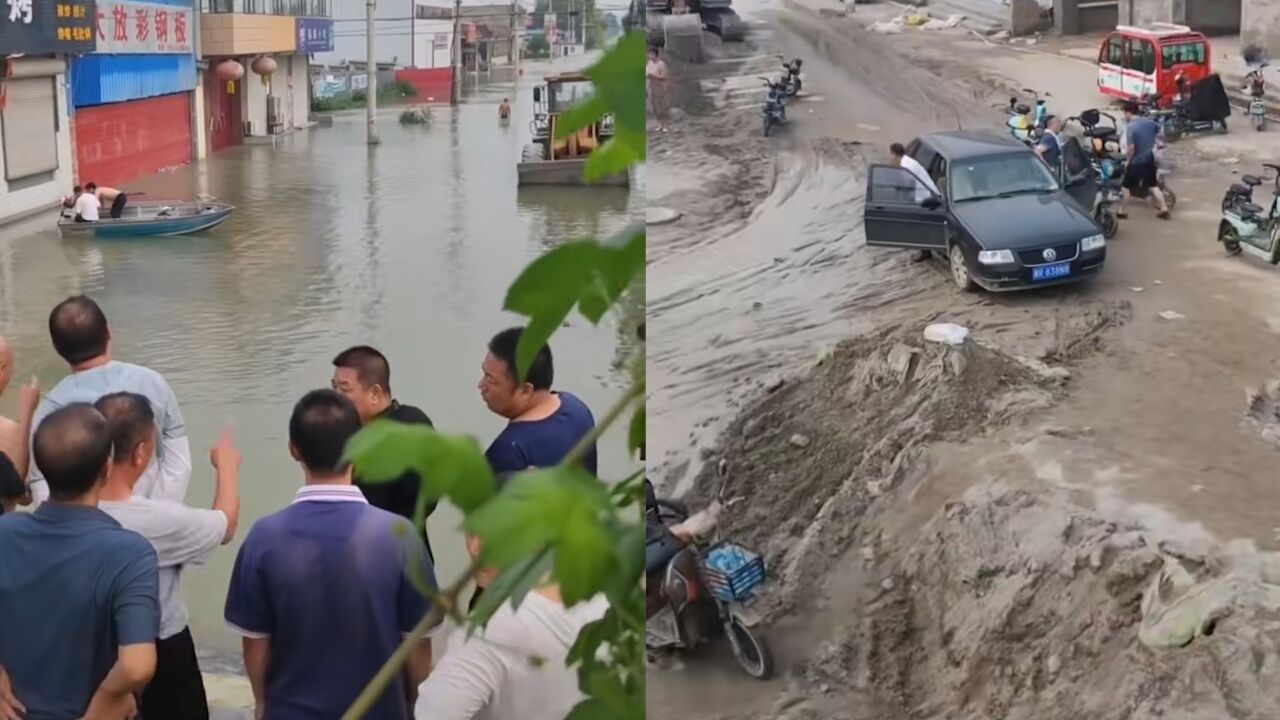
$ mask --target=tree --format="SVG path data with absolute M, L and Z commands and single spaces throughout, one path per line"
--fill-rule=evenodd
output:
M 594 325 L 611 315 L 636 339 L 624 361 L 630 366 L 631 382 L 600 420 L 593 436 L 584 439 L 558 467 L 521 472 L 498 493 L 489 467 L 474 438 L 442 434 L 430 428 L 377 420 L 354 437 L 345 452 L 369 482 L 388 481 L 416 468 L 423 481 L 414 526 L 421 526 L 428 502 L 450 501 L 463 512 L 466 530 L 479 536 L 484 548 L 480 562 L 501 572 L 468 615 L 459 599 L 478 568 L 474 566 L 441 591 L 433 590 L 411 573 L 416 586 L 432 600 L 432 608 L 342 718 L 361 719 L 405 664 L 415 639 L 444 616 L 480 628 L 504 602 L 518 604 L 532 587 L 545 580 L 557 583 L 567 606 L 604 594 L 610 602 L 606 616 L 583 629 L 569 655 L 585 699 L 570 713 L 569 720 L 643 720 L 645 712 L 645 679 L 642 494 L 643 469 L 610 485 L 587 473 L 580 464 L 587 447 L 615 423 L 629 422 L 628 445 L 633 454 L 643 448 L 645 439 L 644 293 L 645 231 L 639 223 L 605 240 L 585 239 L 564 243 L 531 262 L 509 288 L 503 307 L 529 319 L 517 349 L 517 371 L 523 376 L 535 355 L 574 310 Z M 608 112 L 614 116 L 615 136 L 591 154 L 583 172 L 589 181 L 622 172 L 645 160 L 644 33 L 630 33 L 587 71 L 596 92 L 561 115 L 557 131 L 563 137 L 595 123 Z

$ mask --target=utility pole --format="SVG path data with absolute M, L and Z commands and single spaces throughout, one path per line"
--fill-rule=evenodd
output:
M 460 89 L 462 78 L 461 68 L 462 52 L 461 21 L 460 16 L 461 0 L 455 0 L 454 9 L 452 66 L 451 99 L 451 105 L 456 107 L 459 103 Z
M 366 0 L 366 54 L 367 100 L 366 104 L 367 116 L 367 141 L 370 146 L 380 143 L 376 127 L 377 95 L 377 79 L 376 75 L 377 67 L 375 51 L 375 32 L 376 0 Z
M 520 38 L 522 28 L 519 22 L 519 9 L 518 0 L 512 0 L 512 18 L 511 23 L 512 27 L 511 36 L 511 54 L 514 66 L 513 77 L 513 97 L 519 94 L 521 41 Z

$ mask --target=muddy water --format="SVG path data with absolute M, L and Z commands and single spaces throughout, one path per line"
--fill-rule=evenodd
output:
M 395 397 L 423 408 L 443 431 L 473 434 L 486 443 L 503 424 L 482 405 L 475 387 L 486 340 L 517 319 L 500 311 L 504 291 L 528 260 L 568 239 L 610 232 L 638 215 L 644 191 L 517 190 L 515 166 L 528 133 L 532 97 L 527 88 L 515 95 L 515 117 L 508 127 L 498 127 L 494 103 L 438 109 L 433 127 L 402 128 L 391 113 L 381 119 L 382 144 L 370 152 L 364 143 L 363 115 L 340 116 L 333 127 L 290 136 L 275 147 L 253 146 L 220 152 L 204 163 L 132 183 L 124 189 L 175 199 L 206 192 L 238 206 L 231 220 L 211 234 L 196 237 L 97 242 L 60 240 L 49 216 L 6 230 L 0 238 L 0 328 L 17 350 L 19 374 L 36 373 L 49 388 L 66 372 L 47 341 L 46 317 L 51 306 L 70 293 L 88 293 L 102 304 L 111 319 L 117 357 L 156 368 L 172 383 L 190 428 L 195 466 L 188 501 L 196 506 L 211 502 L 213 487 L 206 454 L 222 425 L 232 423 L 243 454 L 241 538 L 254 520 L 287 504 L 302 478 L 286 451 L 287 421 L 292 404 L 309 389 L 328 385 L 333 355 L 352 343 L 371 343 L 392 359 Z M 616 395 L 620 379 L 613 370 L 617 330 L 573 321 L 554 340 L 558 387 L 580 394 L 598 415 Z M 187 575 L 186 590 L 198 645 L 224 653 L 240 647 L 220 619 L 235 546 L 216 551 L 207 569 Z M 442 507 L 430 528 L 443 579 L 456 575 L 463 559 L 454 514 Z M 601 443 L 601 474 L 616 475 L 627 466 L 624 441 L 617 434 Z M 14 397 L 0 399 L 0 412 L 12 413 Z M 537 65 L 525 67 L 527 79 L 539 75 Z M 511 94 L 508 87 L 493 89 L 492 96 Z

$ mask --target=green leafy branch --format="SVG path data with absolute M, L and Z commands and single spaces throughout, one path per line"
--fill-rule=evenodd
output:
M 630 166 L 644 162 L 646 155 L 645 107 L 646 97 L 645 79 L 643 72 L 647 44 L 644 32 L 631 32 L 621 38 L 615 47 L 585 72 L 593 82 L 595 90 L 592 96 L 566 110 L 557 120 L 557 139 L 562 139 L 584 128 L 592 126 L 611 113 L 614 119 L 614 136 L 590 155 L 584 170 L 584 177 L 590 181 L 626 172 Z

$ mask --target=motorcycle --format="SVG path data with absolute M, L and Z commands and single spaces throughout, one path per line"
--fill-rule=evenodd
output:
M 1148 96 L 1141 104 L 1143 112 L 1161 126 L 1162 134 L 1172 143 L 1187 134 L 1210 132 L 1228 133 L 1227 118 L 1231 115 L 1230 103 L 1220 76 L 1215 73 L 1189 87 L 1183 74 L 1177 75 L 1175 79 L 1177 89 L 1170 107 L 1162 109 L 1157 106 L 1155 96 Z
M 801 71 L 802 59 L 796 58 L 789 63 L 784 63 L 782 67 L 785 73 L 781 81 L 784 87 L 786 97 L 794 97 L 799 93 L 802 87 L 802 78 Z
M 785 89 L 782 82 L 774 82 L 766 78 L 761 78 L 768 89 L 766 100 L 762 110 L 763 118 L 763 132 L 765 136 L 769 136 L 774 125 L 781 125 L 786 121 L 785 104 Z
M 1082 112 L 1079 116 L 1066 119 L 1079 123 L 1084 130 L 1084 134 L 1089 140 L 1089 152 L 1091 161 L 1095 166 L 1101 180 L 1107 187 L 1120 192 L 1127 165 L 1127 154 L 1121 151 L 1121 144 L 1116 117 L 1093 108 Z M 1177 195 L 1167 182 L 1167 176 L 1171 173 L 1164 158 L 1165 143 L 1158 138 L 1156 151 L 1157 163 L 1157 186 L 1164 196 L 1167 208 L 1172 211 L 1177 201 Z M 1145 193 L 1139 192 L 1134 197 L 1145 197 Z M 1105 118 L 1110 124 L 1101 122 Z
M 646 609 L 646 649 L 651 659 L 659 653 L 670 650 L 691 651 L 721 635 L 728 639 L 735 659 L 747 674 L 755 679 L 768 680 L 773 671 L 772 654 L 764 641 L 753 629 L 760 621 L 748 607 L 765 581 L 764 563 L 761 557 L 736 544 L 719 539 L 708 546 L 695 539 L 681 548 L 667 564 L 657 588 L 648 588 L 650 599 Z M 670 527 L 688 519 L 690 515 L 681 504 L 666 500 L 657 500 L 656 514 L 663 525 Z
M 1121 199 L 1121 177 L 1105 178 L 1099 163 L 1089 155 L 1076 137 L 1069 137 L 1062 142 L 1061 159 L 1058 170 L 1061 185 L 1083 208 L 1089 211 L 1107 239 L 1113 238 L 1119 230 L 1118 204 Z
M 1254 203 L 1252 195 L 1254 189 L 1264 183 L 1264 178 L 1252 175 L 1243 175 L 1240 183 L 1233 183 L 1228 189 L 1222 201 L 1222 219 L 1219 226 L 1218 238 L 1229 256 L 1246 252 L 1272 264 L 1280 264 L 1280 165 L 1263 163 L 1263 167 L 1272 171 L 1276 175 L 1265 179 L 1273 182 L 1273 197 L 1266 208 Z
M 1262 71 L 1268 65 L 1264 62 L 1250 70 L 1246 76 L 1244 89 L 1249 93 L 1250 100 L 1248 113 L 1256 130 L 1261 131 L 1265 128 L 1266 120 L 1266 108 L 1264 99 L 1265 93 L 1265 82 Z
M 1005 122 L 1013 137 L 1029 145 L 1036 145 L 1044 131 L 1048 115 L 1046 102 L 1035 90 L 1024 88 L 1025 92 L 1031 93 L 1035 100 L 1034 108 L 1024 103 L 1019 103 L 1017 96 L 1009 99 L 1008 111 L 1012 116 Z

